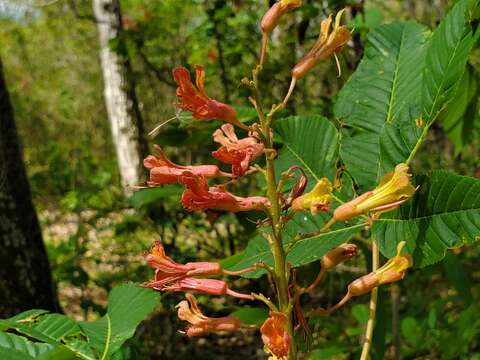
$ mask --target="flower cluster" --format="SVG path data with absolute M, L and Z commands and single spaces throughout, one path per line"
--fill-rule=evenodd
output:
M 236 213 L 250 211 L 264 212 L 266 217 L 257 224 L 271 226 L 271 231 L 262 233 L 272 251 L 274 266 L 263 263 L 238 271 L 227 271 L 217 262 L 198 262 L 178 263 L 168 256 L 158 240 L 144 256 L 146 263 L 155 270 L 154 278 L 143 286 L 165 292 L 186 292 L 186 298 L 177 305 L 178 317 L 188 323 L 185 333 L 189 336 L 199 336 L 211 333 L 228 332 L 252 327 L 242 323 L 238 317 L 230 316 L 215 318 L 203 315 L 192 292 L 220 296 L 228 295 L 239 299 L 263 301 L 269 308 L 271 313 L 259 328 L 266 350 L 273 359 L 295 358 L 295 330 L 308 327 L 301 309 L 300 296 L 314 290 L 322 278 L 341 263 L 357 255 L 357 245 L 345 243 L 328 250 L 320 259 L 320 270 L 315 280 L 307 287 L 300 287 L 296 281 L 296 272 L 288 262 L 288 253 L 297 242 L 317 236 L 339 222 L 355 219 L 369 226 L 384 212 L 395 209 L 412 197 L 417 189 L 412 185 L 408 165 L 399 163 L 393 172 L 387 173 L 376 188 L 344 203 L 333 193 L 334 187 L 328 178 L 320 178 L 312 189 L 304 194 L 309 181 L 305 170 L 297 164 L 276 175 L 275 154 L 271 124 L 274 113 L 285 106 L 298 80 L 305 76 L 316 64 L 339 53 L 351 38 L 350 31 L 341 22 L 343 11 L 338 12 L 332 30 L 332 15 L 322 21 L 319 38 L 312 48 L 293 68 L 290 88 L 282 103 L 273 106 L 269 114 L 264 113 L 261 107 L 257 80 L 261 65 L 254 70 L 252 81 L 243 81 L 253 90 L 251 100 L 259 115 L 259 122 L 248 126 L 240 121 L 234 108 L 209 97 L 205 89 L 205 72 L 203 66 L 195 65 L 196 85 L 192 83 L 189 71 L 184 66 L 173 69 L 174 80 L 177 84 L 178 108 L 191 112 L 194 119 L 201 121 L 219 120 L 225 123 L 213 132 L 213 141 L 220 146 L 211 153 L 212 157 L 229 167 L 228 173 L 215 164 L 199 165 L 180 165 L 171 161 L 160 147 L 156 146 L 157 154 L 146 157 L 143 165 L 151 172 L 146 186 L 151 187 L 178 184 L 184 187 L 181 202 L 186 211 L 200 211 L 213 210 Z M 351 282 L 344 298 L 332 308 L 319 312 L 329 312 L 337 309 L 353 297 L 362 295 L 381 285 L 401 280 L 412 263 L 410 255 L 401 253 L 405 243 L 401 243 L 395 256 L 378 269 Z M 276 304 L 262 294 L 246 294 L 232 290 L 223 276 L 239 275 L 260 268 L 267 269 L 278 300 Z M 277 27 L 282 16 L 302 5 L 300 0 L 279 0 L 267 11 L 260 24 L 263 35 L 260 64 L 264 62 L 268 35 Z M 330 215 L 330 220 L 314 233 L 298 234 L 291 239 L 281 239 L 287 224 L 300 212 L 309 212 L 314 216 L 323 213 L 320 219 Z M 268 196 L 237 196 L 226 189 L 238 183 L 239 179 L 256 171 L 264 175 Z M 301 174 L 288 193 L 283 188 L 297 174 Z M 266 169 L 252 162 L 265 155 Z M 243 137 L 237 135 L 237 130 L 243 131 Z M 333 240 L 335 231 L 329 233 Z

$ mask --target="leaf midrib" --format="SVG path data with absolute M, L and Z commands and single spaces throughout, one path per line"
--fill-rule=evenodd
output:
M 314 236 L 309 237 L 301 240 L 296 243 L 292 248 L 292 252 L 298 244 L 308 240 L 310 240 L 324 237 L 328 235 L 334 235 L 343 232 L 356 229 L 364 226 L 364 224 L 356 224 L 358 225 L 354 225 L 331 231 Z M 252 256 L 247 257 L 242 259 L 242 262 L 248 261 L 249 262 L 254 259 L 260 257 L 262 257 L 270 253 L 269 249 L 268 251 L 257 252 Z M 284 244 L 284 245 L 289 243 L 288 242 Z
M 418 217 L 405 219 L 390 219 L 392 218 L 381 219 L 381 218 L 375 221 L 379 222 L 398 222 L 413 221 L 417 221 L 434 218 L 434 217 L 447 216 L 452 215 L 458 213 L 474 211 L 480 211 L 480 207 L 476 208 L 477 207 L 473 208 L 459 210 L 445 212 L 436 214 L 430 214 L 432 215 Z
M 111 320 L 109 315 L 108 313 L 104 316 L 106 316 L 107 322 L 107 334 L 105 348 L 101 358 L 101 360 L 105 360 L 108 354 L 112 333 L 111 324 Z
M 430 109 L 428 113 L 428 123 L 432 123 L 436 120 L 436 116 L 432 120 L 432 114 L 434 110 L 438 100 L 440 96 L 441 89 L 443 88 L 446 76 L 442 76 L 442 79 L 436 93 L 434 100 Z M 453 53 L 448 62 L 446 69 L 449 69 L 452 62 L 455 57 L 457 50 L 459 46 L 463 41 L 467 37 L 463 35 L 460 39 L 456 44 Z M 433 38 L 430 44 L 429 50 L 432 48 L 433 44 Z M 437 116 L 441 111 L 440 109 L 438 112 L 437 110 Z M 449 71 L 445 71 L 446 74 Z M 457 86 L 459 80 L 457 80 Z M 448 102 L 444 105 L 445 108 L 445 106 Z M 464 26 L 465 28 L 465 24 L 464 22 Z
M 294 156 L 301 163 L 317 182 L 321 179 L 316 175 L 308 164 L 301 158 L 299 154 L 298 155 L 291 146 L 286 142 L 285 141 L 284 145 Z M 334 194 L 332 192 L 332 196 L 338 203 L 343 204 L 344 202 L 338 197 Z
M 407 23 L 403 26 L 402 33 L 402 35 L 400 40 L 399 49 L 395 61 L 395 66 L 392 83 L 392 87 L 390 92 L 390 96 L 388 104 L 388 110 L 386 119 L 385 123 L 391 123 L 392 121 L 391 116 L 392 108 L 393 110 L 394 95 L 396 92 L 395 90 L 397 89 L 396 84 L 398 80 L 398 71 L 400 63 L 400 58 L 404 44 L 405 35 L 406 31 Z M 384 127 L 383 125 L 382 130 L 383 132 Z

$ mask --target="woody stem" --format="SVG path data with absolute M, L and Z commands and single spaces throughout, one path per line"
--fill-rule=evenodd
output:
M 281 312 L 286 313 L 289 304 L 288 287 L 288 271 L 286 261 L 286 255 L 282 243 L 281 210 L 280 199 L 277 190 L 277 183 L 275 175 L 274 159 L 275 155 L 272 153 L 266 153 L 266 175 L 267 195 L 271 203 L 270 209 L 270 215 L 272 230 L 272 235 L 269 242 L 274 259 L 274 278 L 277 293 L 279 308 Z M 278 109 L 273 109 L 266 117 L 262 109 L 257 83 L 257 77 L 260 66 L 253 71 L 253 79 L 252 96 L 255 102 L 257 111 L 261 125 L 266 148 L 270 149 L 273 145 L 272 141 L 270 124 L 272 119 L 273 113 Z M 288 359 L 292 360 L 296 359 L 296 347 L 293 340 L 294 336 L 292 314 L 286 314 L 288 317 L 288 330 L 289 334 L 292 338 L 292 342 L 289 353 Z
M 378 291 L 378 286 L 371 290 L 371 295 L 369 307 L 369 313 L 367 325 L 365 333 L 364 341 L 361 355 L 360 360 L 368 360 L 372 342 L 374 326 L 375 326 L 375 321 L 377 305 Z M 374 238 L 372 240 L 372 270 L 373 272 L 377 270 L 379 266 L 379 251 Z

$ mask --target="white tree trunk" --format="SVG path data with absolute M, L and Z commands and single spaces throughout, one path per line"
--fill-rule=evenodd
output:
M 93 8 L 97 23 L 100 45 L 100 53 L 104 84 L 104 93 L 107 111 L 116 152 L 124 192 L 128 195 L 132 192 L 131 186 L 140 184 L 143 179 L 144 170 L 142 164 L 143 157 L 146 148 L 143 136 L 143 125 L 133 87 L 129 77 L 131 72 L 130 65 L 127 61 L 121 59 L 109 48 L 109 40 L 117 38 L 122 28 L 120 7 L 119 0 L 93 0 Z

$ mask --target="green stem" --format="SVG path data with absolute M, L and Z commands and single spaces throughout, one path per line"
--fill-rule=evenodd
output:
M 371 290 L 371 295 L 369 307 L 369 314 L 368 319 L 362 351 L 361 355 L 360 360 L 368 360 L 372 342 L 375 323 L 377 305 L 378 291 L 378 286 Z M 376 271 L 379 266 L 379 251 L 374 239 L 372 239 L 372 271 Z
M 406 164 L 409 165 L 422 145 L 425 141 L 431 124 L 433 121 L 428 125 L 425 125 L 425 126 L 421 135 L 419 139 L 415 145 L 408 158 L 406 161 Z
M 289 278 L 286 260 L 286 255 L 283 247 L 282 238 L 281 213 L 281 208 L 279 196 L 277 190 L 277 183 L 275 173 L 274 158 L 274 154 L 270 153 L 266 153 L 266 175 L 267 195 L 271 203 L 270 210 L 270 215 L 272 230 L 272 235 L 269 242 L 274 259 L 274 278 L 277 289 L 278 304 L 279 310 L 288 316 L 288 327 L 287 331 L 292 338 L 292 342 L 288 358 L 290 360 L 296 360 L 296 347 L 294 339 L 293 320 L 292 314 L 286 313 L 289 305 L 288 284 Z M 266 117 L 263 111 L 258 90 L 257 77 L 260 68 L 253 70 L 252 93 L 253 101 L 261 123 L 262 133 L 265 143 L 266 149 L 272 149 L 273 145 L 270 126 L 274 112 L 280 107 L 273 107 L 271 111 Z

